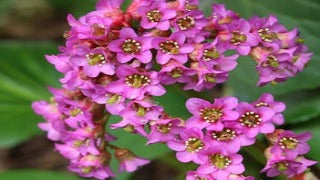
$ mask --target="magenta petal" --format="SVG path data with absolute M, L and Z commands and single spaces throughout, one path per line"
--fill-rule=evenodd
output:
M 309 152 L 310 150 L 310 146 L 306 143 L 301 143 L 298 147 L 299 154 L 305 154 Z
M 179 44 L 183 44 L 185 42 L 186 38 L 183 34 L 179 33 L 175 33 L 171 35 L 170 38 L 174 40 Z
M 191 45 L 184 45 L 179 48 L 179 53 L 184 53 L 182 54 L 191 53 L 194 49 L 195 48 Z
M 267 176 L 270 177 L 274 177 L 279 175 L 281 173 L 275 168 L 273 168 L 267 171 Z
M 159 85 L 157 86 L 151 86 L 147 88 L 147 90 L 149 93 L 150 94 L 154 96 L 160 96 L 164 95 L 166 91 L 165 88 Z
M 226 111 L 224 114 L 223 118 L 228 121 L 233 120 L 237 120 L 239 116 L 238 112 L 234 111 Z
M 219 170 L 213 174 L 214 177 L 220 180 L 220 179 L 223 180 L 227 179 L 227 177 L 228 177 L 230 173 L 227 171 L 223 170 Z
M 117 53 L 117 58 L 118 62 L 122 63 L 126 63 L 130 61 L 133 57 L 131 54 L 119 53 Z
M 163 31 L 165 31 L 169 29 L 170 27 L 170 22 L 168 21 L 162 21 L 164 22 L 159 22 L 156 26 L 157 28 Z
M 129 28 L 123 28 L 122 30 L 121 28 L 120 34 L 120 38 L 125 39 L 127 39 L 137 37 L 137 35 L 133 29 Z
M 260 128 L 260 132 L 263 133 L 270 133 L 274 131 L 275 129 L 274 125 L 270 123 L 267 123 L 263 124 Z
M 276 114 L 272 119 L 272 122 L 278 125 L 282 125 L 284 123 L 284 119 L 283 115 L 279 113 L 280 114 Z
M 108 44 L 108 49 L 113 52 L 123 52 L 123 49 L 122 51 L 121 47 L 123 43 L 123 40 L 119 39 L 113 41 Z
M 177 159 L 180 161 L 185 163 L 188 162 L 192 161 L 193 157 L 193 154 L 189 153 L 185 151 L 180 151 L 182 152 L 177 152 L 176 155 Z
M 238 154 L 234 154 L 233 156 L 232 154 L 232 160 L 233 164 L 239 164 L 243 161 L 243 157 L 242 156 Z
M 165 53 L 161 53 L 163 52 L 158 51 L 157 56 L 156 58 L 158 63 L 160 64 L 164 64 L 168 62 L 172 56 L 172 55 Z
M 152 59 L 152 55 L 151 51 L 147 50 L 149 51 L 145 51 L 135 55 L 135 56 L 140 62 L 145 63 L 149 63 Z
M 249 138 L 253 138 L 256 137 L 259 132 L 258 128 L 252 128 L 247 130 L 247 135 Z
M 312 135 L 310 132 L 304 132 L 306 133 L 302 133 L 298 135 L 298 139 L 303 142 L 305 142 L 311 139 Z
M 269 121 L 272 117 L 274 117 L 275 112 L 271 109 L 266 107 L 262 107 L 258 109 L 258 110 L 263 122 Z
M 145 29 L 150 29 L 154 28 L 157 24 L 156 22 L 149 22 L 147 18 L 143 18 L 141 22 L 141 26 Z
M 231 173 L 236 174 L 240 174 L 244 172 L 245 171 L 245 167 L 241 164 L 237 165 L 232 165 L 228 166 L 228 169 Z
M 170 19 L 175 17 L 176 15 L 176 11 L 172 9 L 164 9 L 166 10 L 162 10 L 163 16 L 162 18 L 165 19 Z
M 173 141 L 169 141 L 167 144 L 170 149 L 177 151 L 181 151 L 185 150 L 185 144 L 181 142 Z
M 189 112 L 195 115 L 198 115 L 199 111 L 202 107 L 207 107 L 211 105 L 211 103 L 207 101 L 203 100 L 199 98 L 191 98 L 187 100 L 186 105 L 187 108 Z
M 215 167 L 209 163 L 204 163 L 206 164 L 202 164 L 197 170 L 197 172 L 201 173 L 202 174 L 208 174 L 212 173 L 216 171 Z
M 249 46 L 239 46 L 237 49 L 237 50 L 239 53 L 240 54 L 244 56 L 248 55 L 250 53 L 251 47 Z

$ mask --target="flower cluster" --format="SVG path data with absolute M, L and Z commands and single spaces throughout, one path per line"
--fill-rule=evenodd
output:
M 84 177 L 94 177 L 98 179 L 103 179 L 114 176 L 114 174 L 109 167 L 111 155 L 106 148 L 108 147 L 115 150 L 115 155 L 120 163 L 120 171 L 126 170 L 130 172 L 134 171 L 138 166 L 147 164 L 149 161 L 137 157 L 129 151 L 124 149 L 118 148 L 108 144 L 110 142 L 116 139 L 105 131 L 105 125 L 109 115 L 105 110 L 104 106 L 93 102 L 90 98 L 86 97 L 79 91 L 70 91 L 63 89 L 58 89 L 50 88 L 50 91 L 54 96 L 49 103 L 44 101 L 34 102 L 32 106 L 36 113 L 43 116 L 48 121 L 38 125 L 43 130 L 48 132 L 48 138 L 51 140 L 56 142 L 55 149 L 66 158 L 70 159 L 70 163 L 69 169 Z
M 268 135 L 269 141 L 273 145 L 267 148 L 265 153 L 268 160 L 267 164 L 261 172 L 266 172 L 269 177 L 277 176 L 281 174 L 285 174 L 289 177 L 293 177 L 295 175 L 303 173 L 309 166 L 316 164 L 316 161 L 309 160 L 303 157 L 308 153 L 310 149 L 309 145 L 306 142 L 311 138 L 311 134 L 307 133 L 295 134 L 294 132 L 286 130 L 278 129 L 273 133 Z
M 283 103 L 274 101 L 270 94 L 264 94 L 259 100 L 250 104 L 245 102 L 238 103 L 237 99 L 233 97 L 216 98 L 213 103 L 197 98 L 192 98 L 188 100 L 186 104 L 187 108 L 193 116 L 187 120 L 183 129 L 168 142 L 168 146 L 173 150 L 177 151 L 176 156 L 179 161 L 184 162 L 193 162 L 199 165 L 197 171 L 189 173 L 189 179 L 196 179 L 199 177 L 210 179 L 238 179 L 245 178 L 242 174 L 245 169 L 242 163 L 242 156 L 237 154 L 242 147 L 254 144 L 259 133 L 266 134 L 274 132 L 274 121 L 279 122 L 277 117 L 286 108 Z M 192 178 L 190 174 L 194 174 Z
M 237 154 L 241 147 L 254 144 L 258 133 L 267 134 L 275 131 L 274 125 L 281 125 L 284 121 L 282 113 L 285 108 L 283 103 L 274 101 L 272 95 L 266 93 L 258 100 L 252 103 L 240 102 L 234 97 L 216 98 L 213 103 L 195 98 L 188 99 L 186 107 L 194 115 L 189 119 L 184 121 L 178 117 L 172 117 L 165 112 L 163 108 L 154 101 L 153 96 L 163 96 L 166 92 L 164 86 L 179 83 L 184 84 L 183 89 L 199 91 L 212 88 L 218 84 L 227 81 L 230 71 L 236 68 L 238 56 L 251 56 L 256 61 L 260 79 L 258 85 L 264 85 L 272 82 L 283 81 L 301 71 L 311 57 L 298 34 L 297 30 L 288 31 L 279 23 L 275 17 L 265 18 L 254 17 L 247 21 L 232 11 L 225 9 L 224 5 L 214 4 L 212 16 L 205 17 L 202 11 L 198 10 L 199 0 L 133 0 L 126 12 L 121 10 L 122 0 L 99 0 L 96 9 L 77 20 L 71 15 L 67 16 L 71 29 L 65 33 L 66 45 L 59 48 L 61 54 L 45 56 L 63 76 L 61 89 L 49 88 L 53 96 L 51 102 L 40 101 L 32 104 L 36 113 L 43 116 L 48 122 L 39 124 L 40 128 L 48 132 L 48 138 L 56 142 L 55 149 L 71 161 L 70 169 L 82 176 L 104 179 L 115 175 L 108 166 L 113 152 L 119 163 L 119 171 L 131 172 L 150 161 L 135 156 L 129 149 L 114 146 L 111 141 L 116 139 L 105 130 L 110 115 L 120 116 L 122 120 L 109 126 L 113 129 L 120 128 L 147 138 L 148 144 L 159 143 L 167 143 L 169 147 L 177 152 L 177 159 L 182 162 L 193 162 L 200 165 L 197 171 L 187 173 L 187 179 L 252 179 L 243 175 L 242 155 Z

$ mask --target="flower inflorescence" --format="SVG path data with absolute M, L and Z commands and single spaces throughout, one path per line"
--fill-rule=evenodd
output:
M 310 59 L 312 54 L 307 52 L 307 47 L 303 45 L 296 29 L 289 31 L 279 23 L 276 17 L 243 19 L 239 15 L 219 4 L 214 4 L 212 16 L 205 17 L 202 11 L 198 10 L 199 0 L 176 0 L 172 1 L 160 0 L 133 0 L 125 13 L 121 8 L 122 0 L 100 0 L 97 5 L 97 9 L 77 20 L 69 14 L 68 19 L 71 29 L 65 35 L 67 41 L 65 46 L 59 48 L 62 53 L 45 57 L 65 76 L 59 81 L 63 84 L 61 89 L 49 88 L 53 96 L 50 102 L 41 101 L 32 103 L 36 113 L 43 116 L 47 121 L 39 124 L 40 128 L 48 132 L 48 138 L 56 142 L 55 149 L 71 162 L 69 169 L 82 176 L 103 179 L 115 176 L 109 165 L 113 153 L 120 164 L 119 171 L 131 172 L 150 161 L 135 156 L 129 149 L 113 146 L 112 141 L 116 139 L 105 130 L 110 114 L 122 117 L 122 121 L 109 125 L 113 129 L 121 128 L 126 131 L 146 137 L 149 144 L 158 143 L 166 143 L 176 154 L 178 160 L 182 162 L 192 162 L 200 165 L 196 171 L 187 173 L 187 179 L 252 179 L 243 175 L 245 168 L 242 163 L 242 156 L 238 153 L 241 147 L 254 144 L 258 134 L 266 134 L 272 146 L 267 149 L 268 164 L 263 170 L 269 177 L 283 173 L 291 176 L 303 172 L 308 166 L 313 165 L 314 161 L 307 160 L 302 156 L 310 150 L 305 145 L 308 138 L 304 138 L 289 131 L 275 130 L 275 125 L 281 125 L 284 121 L 282 113 L 286 107 L 283 103 L 274 101 L 271 94 L 265 94 L 254 103 L 240 102 L 234 97 L 216 98 L 213 103 L 197 98 L 190 98 L 185 105 L 193 116 L 185 121 L 178 117 L 171 117 L 153 100 L 153 96 L 163 96 L 166 92 L 164 85 L 179 83 L 184 84 L 183 90 L 203 91 L 228 80 L 229 72 L 236 68 L 238 56 L 251 56 L 257 64 L 257 69 L 259 76 L 259 86 L 282 81 L 294 76 L 303 69 Z

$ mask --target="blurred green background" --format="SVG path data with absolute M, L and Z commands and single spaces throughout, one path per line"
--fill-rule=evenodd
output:
M 46 140 L 45 135 L 37 127 L 37 123 L 43 120 L 32 112 L 30 105 L 33 100 L 47 99 L 50 97 L 46 89 L 48 85 L 59 87 L 58 79 L 60 76 L 49 63 L 45 61 L 44 54 L 53 54 L 58 52 L 56 47 L 63 44 L 62 34 L 68 29 L 65 18 L 69 12 L 78 17 L 94 9 L 95 0 L 0 0 L 0 7 L 0 142 L 0 180 L 44 180 L 71 180 L 80 178 L 66 171 L 67 162 L 53 151 L 52 143 Z M 287 109 L 285 113 L 286 123 L 282 128 L 292 129 L 298 132 L 310 130 L 313 134 L 313 138 L 310 142 L 312 149 L 308 157 L 320 161 L 320 64 L 319 60 L 320 54 L 319 50 L 320 44 L 320 0 L 221 0 L 217 1 L 207 0 L 201 0 L 201 7 L 206 13 L 210 14 L 212 2 L 226 3 L 227 8 L 232 9 L 247 18 L 254 15 L 265 16 L 272 14 L 276 15 L 284 25 L 290 29 L 298 27 L 314 55 L 311 62 L 304 72 L 284 83 L 273 86 L 261 88 L 256 87 L 257 77 L 253 61 L 247 58 L 241 58 L 237 69 L 231 73 L 230 80 L 220 89 L 201 94 L 192 92 L 181 92 L 179 87 L 173 86 L 168 87 L 168 93 L 163 97 L 157 99 L 171 115 L 187 118 L 189 115 L 184 107 L 184 103 L 188 97 L 195 96 L 210 98 L 219 94 L 234 95 L 243 100 L 253 101 L 263 92 L 272 92 L 278 100 L 284 101 L 287 105 Z M 120 137 L 115 144 L 132 149 L 137 155 L 155 160 L 151 164 L 141 169 L 133 175 L 123 174 L 116 178 L 120 180 L 125 179 L 149 179 L 158 180 L 183 179 L 185 171 L 195 169 L 193 165 L 182 165 L 175 160 L 173 155 L 165 146 L 156 145 L 145 148 L 145 140 L 139 136 L 125 134 L 121 131 L 114 131 L 111 133 Z M 269 179 L 258 173 L 263 166 L 265 160 L 259 149 L 247 148 L 242 152 L 246 157 L 247 170 L 246 174 L 254 176 L 258 179 Z M 116 168 L 116 163 L 112 161 L 112 167 Z M 313 169 L 317 171 L 320 166 Z

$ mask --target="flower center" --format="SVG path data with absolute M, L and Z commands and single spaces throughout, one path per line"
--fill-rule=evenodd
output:
M 230 165 L 232 161 L 231 162 L 230 158 L 221 154 L 217 153 L 218 154 L 211 155 L 209 158 L 210 162 L 217 168 L 220 169 L 224 169 Z
M 278 144 L 279 144 L 282 149 L 287 149 L 292 150 L 296 148 L 299 142 L 296 138 L 288 137 L 282 137 L 279 142 Z
M 93 167 L 89 166 L 85 167 L 83 167 L 81 168 L 81 172 L 84 174 L 89 174 L 93 169 Z
M 187 3 L 185 6 L 185 8 L 187 11 L 191 11 L 199 9 L 198 8 L 198 6 L 196 5 Z
M 103 66 L 101 65 L 106 63 L 105 58 L 102 54 L 98 54 L 90 53 L 86 55 L 87 61 L 89 65 L 94 66 L 98 64 L 99 66 Z
M 185 142 L 186 150 L 191 153 L 198 152 L 203 149 L 204 144 L 203 143 L 200 139 L 196 138 L 190 138 Z
M 267 60 L 265 64 L 264 65 L 264 66 L 268 66 L 268 65 L 274 68 L 275 68 L 279 67 L 279 63 L 276 57 L 272 55 L 269 55 L 267 58 Z
M 203 54 L 203 58 L 205 61 L 209 61 L 219 58 L 220 56 L 219 52 L 215 49 L 217 48 L 212 48 L 210 49 L 205 49 Z
M 206 75 L 205 76 L 205 81 L 211 83 L 216 83 L 216 79 L 214 74 L 208 74 Z
M 193 17 L 187 16 L 183 18 L 177 20 L 177 25 L 179 26 L 180 30 L 186 30 L 192 28 L 195 24 L 195 19 Z
M 234 130 L 229 129 L 225 129 L 219 132 L 213 132 L 212 134 L 212 138 L 217 140 L 220 141 L 228 141 L 233 140 L 236 136 L 236 134 Z
M 141 49 L 142 48 L 140 43 L 135 40 L 131 39 L 127 39 L 127 41 L 126 39 L 122 45 L 122 47 L 123 51 L 129 54 L 133 54 L 139 52 Z
M 221 110 L 220 109 L 212 108 L 203 108 L 205 109 L 201 109 L 199 113 L 203 120 L 204 120 L 209 123 L 213 123 L 219 120 L 223 114 Z
M 178 43 L 172 40 L 167 40 L 167 41 L 160 43 L 160 47 L 162 51 L 162 52 L 170 54 L 179 54 L 179 47 Z
M 119 95 L 115 94 L 110 96 L 109 94 L 106 94 L 106 97 L 109 97 L 109 99 L 107 99 L 106 103 L 110 105 L 120 101 L 122 97 Z
M 104 27 L 104 26 L 97 24 L 93 24 L 92 29 L 93 27 L 93 32 L 91 33 L 95 36 L 101 36 L 105 35 L 106 31 Z
M 269 107 L 269 105 L 268 104 L 264 102 L 259 102 L 261 103 L 258 103 L 254 106 L 259 107 Z
M 164 134 L 167 134 L 171 131 L 172 125 L 173 124 L 169 123 L 167 124 L 158 124 L 156 127 L 158 131 Z
M 292 57 L 292 62 L 295 63 L 299 60 L 300 56 L 295 55 L 295 56 Z
M 288 163 L 284 161 L 276 163 L 277 168 L 280 172 L 285 171 L 288 169 L 289 163 Z
M 240 124 L 247 127 L 255 127 L 260 124 L 262 120 L 261 119 L 259 115 L 254 112 L 245 112 L 247 113 L 243 114 L 239 120 Z
M 130 75 L 125 78 L 125 83 L 130 86 L 136 88 L 140 88 L 149 84 L 151 81 L 147 76 L 138 74 L 133 74 L 135 75 Z
M 207 178 L 201 177 L 196 175 L 195 178 L 196 176 L 196 180 L 209 180 Z
M 181 77 L 183 72 L 182 73 L 182 69 L 178 68 L 173 69 L 171 72 L 167 73 L 173 78 L 180 78 Z
M 242 34 L 241 33 L 237 31 L 233 31 L 232 34 L 231 43 L 235 45 L 238 45 L 246 41 L 247 39 L 246 35 Z
M 266 42 L 272 42 L 274 38 L 275 40 L 277 37 L 277 35 L 275 33 L 271 32 L 270 32 L 269 28 L 262 28 L 264 29 L 259 29 L 258 32 L 259 35 L 262 40 Z
M 160 22 L 160 21 L 162 17 L 162 15 L 160 11 L 158 10 L 151 10 L 153 11 L 149 11 L 147 14 L 147 17 L 150 22 Z
M 74 109 L 69 111 L 70 115 L 73 117 L 74 117 L 82 113 L 82 110 L 78 108 L 76 108 Z
M 138 116 L 142 116 L 140 117 L 144 116 L 145 116 L 145 115 L 149 110 L 149 108 L 146 108 L 136 103 L 134 103 L 133 106 L 136 112 L 137 117 Z

